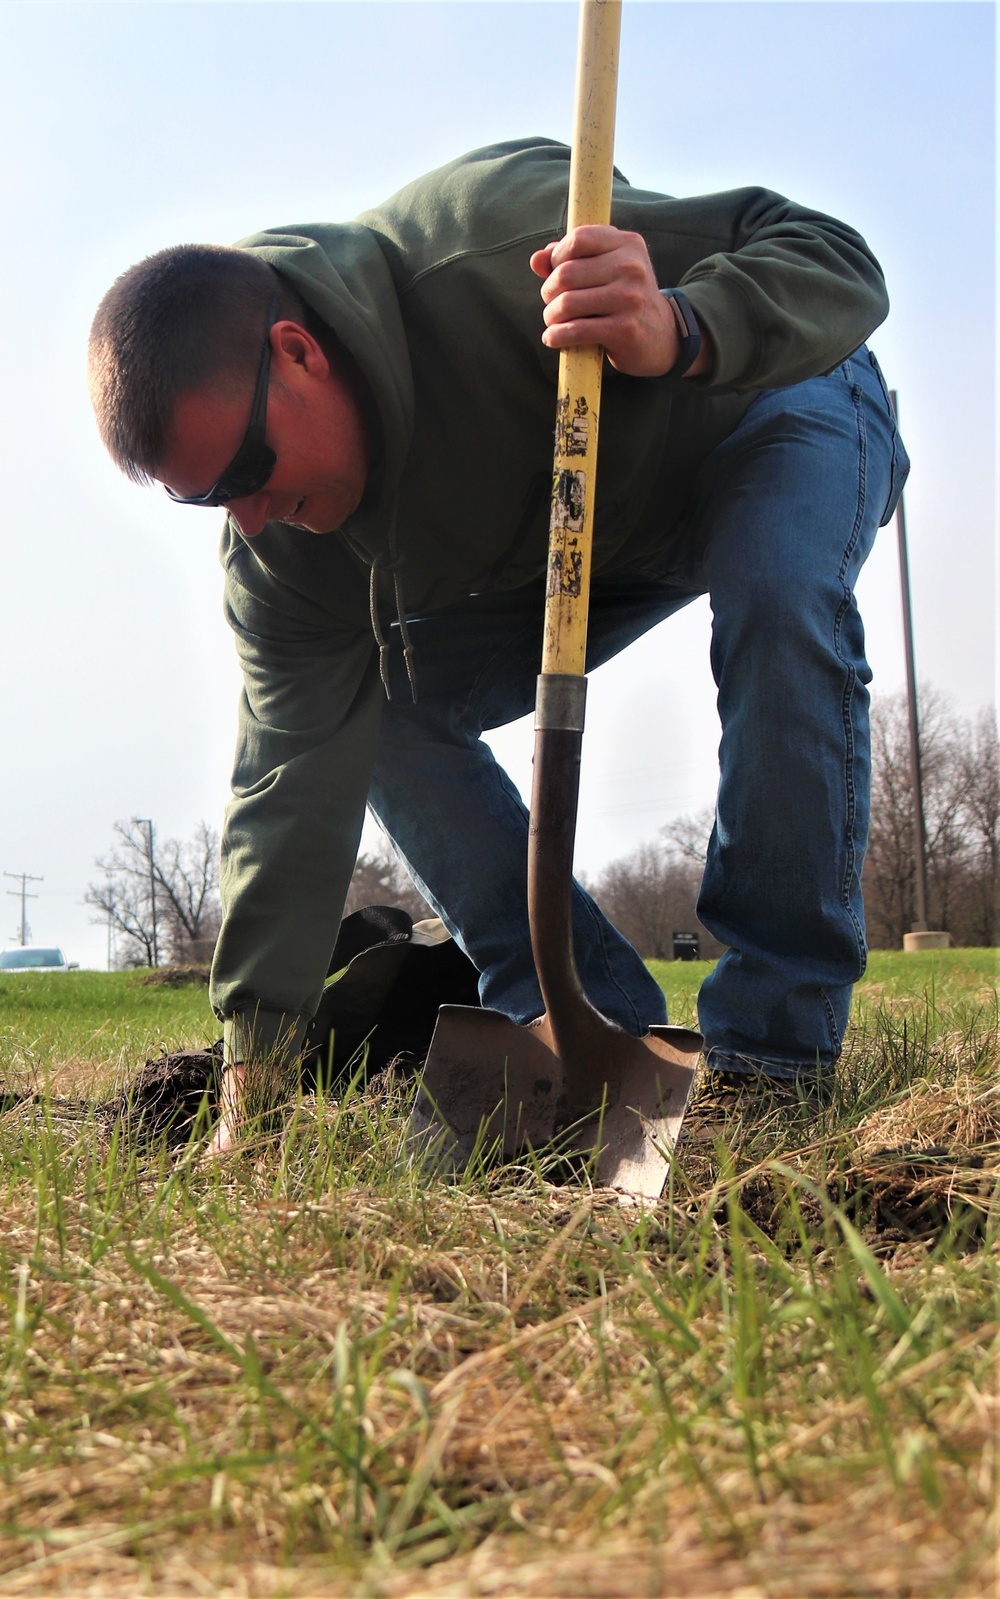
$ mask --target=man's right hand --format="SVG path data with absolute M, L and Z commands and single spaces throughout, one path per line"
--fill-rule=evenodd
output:
M 613 367 L 632 376 L 660 376 L 670 371 L 679 359 L 681 336 L 674 312 L 660 292 L 645 240 L 638 234 L 603 225 L 581 226 L 530 256 L 531 269 L 544 280 L 541 293 L 545 305 L 543 343 L 553 349 L 602 344 Z M 710 344 L 702 329 L 702 346 L 686 376 L 710 373 L 714 360 Z

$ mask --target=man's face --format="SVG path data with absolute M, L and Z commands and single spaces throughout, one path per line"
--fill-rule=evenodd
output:
M 371 455 L 361 409 L 344 374 L 335 369 L 317 341 L 297 323 L 281 320 L 271 330 L 271 365 L 266 418 L 266 443 L 275 451 L 276 465 L 264 486 L 256 494 L 229 501 L 226 507 L 248 539 L 256 535 L 268 521 L 282 521 L 319 533 L 334 531 L 357 509 L 363 495 Z M 189 393 L 178 401 L 166 450 L 154 476 L 179 495 L 201 494 L 216 481 L 238 450 L 247 427 L 253 396 L 252 379 L 244 396 L 222 386 Z

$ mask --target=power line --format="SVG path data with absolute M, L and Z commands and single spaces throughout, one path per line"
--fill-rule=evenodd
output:
M 685 793 L 654 797 L 647 799 L 600 805 L 591 804 L 585 800 L 581 802 L 581 814 L 600 816 L 656 810 L 662 812 L 676 810 L 679 806 L 700 804 L 706 808 L 714 803 L 715 793 L 709 794 L 708 789 L 689 791 Z

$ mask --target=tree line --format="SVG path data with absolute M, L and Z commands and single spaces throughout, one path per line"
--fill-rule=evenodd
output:
M 1000 930 L 1000 746 L 992 707 L 970 720 L 959 717 L 943 696 L 924 687 L 920 704 L 921 760 L 925 818 L 929 925 L 949 931 L 955 945 L 996 946 Z M 84 897 L 108 928 L 114 966 L 206 964 L 210 959 L 221 923 L 218 833 L 203 821 L 189 840 L 155 839 L 152 824 L 117 822 L 113 848 L 96 862 L 104 878 L 90 884 Z M 670 959 L 675 932 L 696 933 L 702 958 L 714 958 L 724 949 L 697 920 L 696 906 L 713 819 L 710 808 L 675 820 L 584 884 L 600 906 L 645 958 Z M 916 919 L 916 869 L 914 851 L 914 803 L 910 772 L 906 699 L 900 694 L 874 698 L 872 710 L 872 815 L 869 847 L 862 879 L 869 941 L 873 947 L 898 948 Z M 417 920 L 433 913 L 387 844 L 359 856 L 344 912 L 369 904 L 398 904 Z
M 221 904 L 219 896 L 219 834 L 203 820 L 190 840 L 156 839 L 152 824 L 134 820 L 115 823 L 113 848 L 95 861 L 104 878 L 88 885 L 83 901 L 99 913 L 91 919 L 108 927 L 110 965 L 118 969 L 162 964 L 201 965 L 210 962 L 221 925 Z
M 994 709 L 984 709 L 972 721 L 958 717 L 944 697 L 926 686 L 920 692 L 920 746 L 926 841 L 928 926 L 948 931 L 957 945 L 996 946 L 1000 930 L 1000 750 Z M 871 832 L 863 879 L 869 940 L 874 947 L 898 948 L 916 919 L 916 872 L 914 842 L 914 799 L 910 775 L 906 698 L 902 693 L 873 701 L 872 730 L 873 795 Z
M 115 823 L 113 847 L 95 862 L 103 877 L 89 884 L 83 899 L 97 913 L 91 920 L 108 928 L 110 966 L 122 969 L 168 964 L 176 966 L 207 965 L 211 960 L 223 917 L 219 889 L 219 834 L 203 820 L 189 840 L 158 839 L 150 824 L 134 820 Z M 393 904 L 408 910 L 415 921 L 434 914 L 388 846 L 358 856 L 344 913 L 370 904 Z
M 923 687 L 920 698 L 920 746 L 926 844 L 928 920 L 930 927 L 948 931 L 955 945 L 996 946 L 1000 932 L 1000 745 L 992 706 L 970 720 L 958 716 L 943 695 Z M 711 810 L 670 823 L 654 838 L 603 869 L 589 888 L 600 905 L 645 958 L 670 958 L 673 932 L 688 929 L 699 933 L 702 955 L 712 959 L 722 948 L 696 920 L 697 899 L 713 818 Z M 870 840 L 862 878 L 869 945 L 899 949 L 916 919 L 915 807 L 910 767 L 906 695 L 875 696 L 872 708 L 872 794 Z

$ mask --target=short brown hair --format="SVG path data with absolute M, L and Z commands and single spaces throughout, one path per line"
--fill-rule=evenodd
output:
M 92 323 L 88 351 L 88 386 L 102 441 L 119 467 L 136 482 L 149 482 L 166 446 L 178 398 L 213 382 L 228 386 L 252 380 L 259 363 L 269 303 L 277 294 L 282 315 L 302 322 L 305 309 L 292 287 L 259 256 L 234 248 L 210 245 L 180 245 L 156 253 L 126 271 L 104 296 Z

